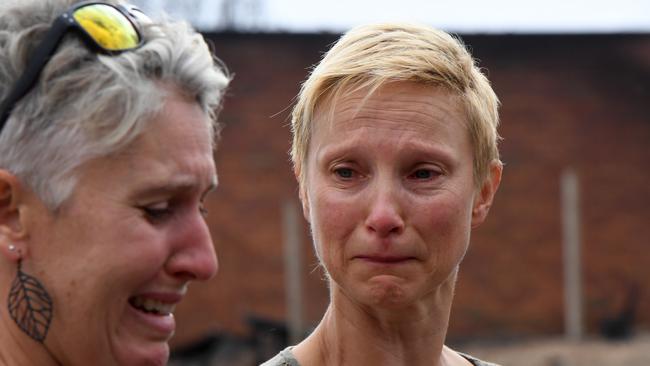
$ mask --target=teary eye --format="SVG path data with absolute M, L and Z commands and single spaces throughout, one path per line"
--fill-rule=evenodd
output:
M 432 179 L 441 174 L 439 171 L 432 169 L 426 169 L 422 168 L 414 171 L 409 175 L 409 179 L 410 178 L 418 180 L 427 180 Z
M 161 221 L 167 218 L 172 215 L 172 211 L 170 205 L 168 201 L 163 201 L 157 203 L 141 207 L 140 209 L 143 211 L 147 219 L 152 222 L 156 222 Z
M 414 177 L 420 179 L 427 179 L 432 177 L 432 175 L 433 175 L 431 170 L 420 169 L 416 171 L 413 174 Z
M 343 167 L 342 168 L 338 168 L 334 170 L 334 173 L 341 178 L 345 179 L 349 179 L 353 177 L 354 176 L 354 172 L 352 169 Z

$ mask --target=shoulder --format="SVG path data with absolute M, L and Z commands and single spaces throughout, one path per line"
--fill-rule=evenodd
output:
M 480 360 L 472 356 L 462 353 L 458 352 L 462 357 L 469 361 L 472 365 L 477 366 L 499 366 L 499 365 L 492 363 Z
M 259 366 L 300 366 L 300 365 L 295 358 L 291 350 L 292 347 L 288 347 L 269 360 Z

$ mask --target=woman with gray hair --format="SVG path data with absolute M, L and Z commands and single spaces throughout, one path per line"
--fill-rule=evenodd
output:
M 4 304 L 0 309 L 0 365 L 165 365 L 169 354 L 168 341 L 175 331 L 174 308 L 183 297 L 190 281 L 210 279 L 217 271 L 217 262 L 210 234 L 204 220 L 204 198 L 218 184 L 212 150 L 217 129 L 216 114 L 229 79 L 223 66 L 214 59 L 202 37 L 184 23 L 151 21 L 135 7 L 117 1 L 79 2 L 68 0 L 20 0 L 0 7 L 0 293 Z
M 473 357 L 456 352 L 444 345 L 459 265 L 468 248 L 471 230 L 485 220 L 501 178 L 502 167 L 497 148 L 498 100 L 489 83 L 463 45 L 448 34 L 428 27 L 404 24 L 380 24 L 353 28 L 333 46 L 302 86 L 292 117 L 293 137 L 292 156 L 305 218 L 309 222 L 317 256 L 327 276 L 330 294 L 330 304 L 322 320 L 313 333 L 296 346 L 288 348 L 263 365 L 317 366 L 322 365 L 438 365 L 490 365 Z

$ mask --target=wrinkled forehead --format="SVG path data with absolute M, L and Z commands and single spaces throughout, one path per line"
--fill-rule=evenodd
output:
M 322 97 L 316 105 L 312 118 L 311 132 L 312 136 L 318 131 L 328 131 L 332 129 L 345 129 L 350 127 L 352 120 L 357 124 L 364 123 L 371 125 L 381 121 L 394 123 L 408 129 L 410 125 L 414 128 L 424 123 L 438 124 L 443 123 L 459 123 L 461 127 L 467 130 L 467 116 L 462 99 L 458 94 L 438 85 L 429 84 L 407 81 L 397 81 L 365 86 L 341 86 L 333 89 Z M 394 121 L 384 121 L 387 114 Z

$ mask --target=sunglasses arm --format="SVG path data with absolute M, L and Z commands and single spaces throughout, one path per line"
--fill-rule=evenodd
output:
M 64 15 L 57 18 L 51 27 L 33 53 L 28 59 L 28 63 L 22 75 L 14 84 L 9 95 L 4 100 L 0 108 L 0 130 L 1 132 L 16 103 L 24 97 L 32 88 L 36 83 L 44 67 L 56 50 L 62 38 L 71 24 Z

